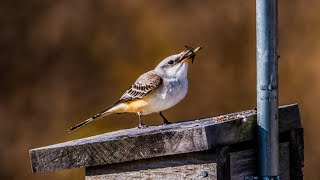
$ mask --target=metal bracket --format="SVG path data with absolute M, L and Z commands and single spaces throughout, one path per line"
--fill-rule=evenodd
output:
M 281 176 L 247 176 L 243 179 L 246 180 L 281 180 L 280 177 Z

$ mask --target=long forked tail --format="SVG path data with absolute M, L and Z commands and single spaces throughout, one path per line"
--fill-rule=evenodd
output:
M 100 119 L 106 116 L 114 113 L 115 112 L 111 110 L 115 107 L 114 106 L 112 107 L 107 109 L 101 112 L 86 120 L 74 126 L 69 129 L 68 130 L 69 134 L 70 133 L 75 130 L 95 120 Z

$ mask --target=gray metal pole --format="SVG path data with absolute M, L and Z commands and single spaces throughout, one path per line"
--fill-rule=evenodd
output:
M 256 49 L 257 67 L 257 107 L 258 137 L 258 175 L 261 177 L 279 176 L 279 140 L 278 117 L 278 18 L 278 0 L 256 0 L 256 31 L 257 45 Z

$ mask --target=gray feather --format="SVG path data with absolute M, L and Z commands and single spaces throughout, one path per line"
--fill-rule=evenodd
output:
M 156 73 L 152 70 L 153 71 L 150 71 L 141 75 L 129 89 L 124 93 L 116 104 L 123 103 L 121 102 L 126 102 L 135 100 L 140 99 L 148 95 L 149 94 L 161 85 L 163 82 L 162 78 Z

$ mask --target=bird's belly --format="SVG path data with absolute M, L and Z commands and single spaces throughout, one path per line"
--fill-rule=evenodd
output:
M 181 83 L 176 82 L 178 83 L 174 84 L 169 84 L 158 89 L 147 97 L 146 100 L 148 105 L 143 108 L 142 113 L 143 115 L 162 111 L 163 111 L 172 107 L 178 103 L 183 99 L 184 99 L 186 95 L 188 90 L 188 86 L 187 82 Z

